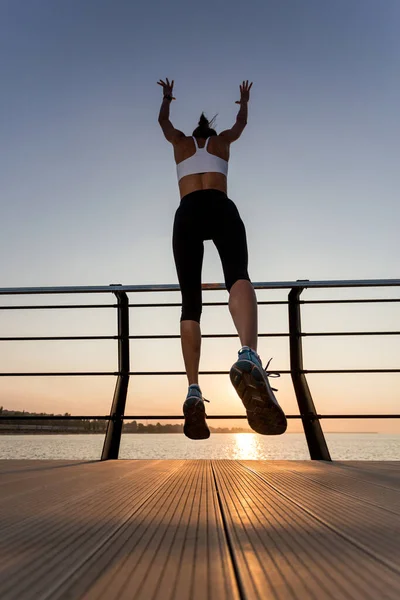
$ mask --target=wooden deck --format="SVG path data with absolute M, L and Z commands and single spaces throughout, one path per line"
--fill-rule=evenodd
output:
M 400 599 L 400 462 L 335 462 L 331 463 L 279 461 L 161 461 L 126 460 L 103 462 L 27 461 L 2 461 L 0 466 L 0 600 L 89 599 L 165 600 L 340 599 Z

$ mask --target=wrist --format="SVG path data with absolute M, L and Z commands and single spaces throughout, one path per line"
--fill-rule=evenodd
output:
M 172 95 L 164 95 L 163 97 L 163 101 L 166 100 L 170 102 L 172 101 Z

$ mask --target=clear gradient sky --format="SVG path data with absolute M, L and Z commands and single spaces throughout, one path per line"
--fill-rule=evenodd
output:
M 172 221 L 179 197 L 172 147 L 164 138 L 157 121 L 162 91 L 156 80 L 167 77 L 176 80 L 170 118 L 175 126 L 190 135 L 203 109 L 209 118 L 218 113 L 216 129 L 220 131 L 234 124 L 241 80 L 253 80 L 247 129 L 231 149 L 228 194 L 237 205 L 247 228 L 252 280 L 398 278 L 400 208 L 399 204 L 400 4 L 397 0 L 270 0 L 192 3 L 179 0 L 140 3 L 118 0 L 0 0 L 0 215 L 1 287 L 22 286 L 177 283 L 171 247 Z M 1 379 L 0 403 L 8 408 L 78 413 L 108 411 L 114 385 L 113 379 Z M 116 367 L 114 343 L 0 343 L 1 370 L 112 370 Z M 315 376 L 308 380 L 319 412 L 399 412 L 399 376 L 369 376 Z M 306 339 L 305 356 L 308 368 L 398 368 L 400 344 L 397 337 Z M 0 313 L 2 335 L 114 334 L 115 314 L 107 309 L 82 313 L 61 311 Z M 399 306 L 307 307 L 303 327 L 308 330 L 399 329 Z M 182 377 L 154 381 L 148 377 L 131 381 L 128 412 L 174 413 L 181 408 L 187 385 Z M 178 342 L 132 343 L 132 369 L 183 369 Z M 178 333 L 179 310 L 137 311 L 131 314 L 132 329 L 138 333 Z M 201 381 L 205 396 L 212 398 L 210 413 L 243 411 L 228 381 L 209 377 Z M 229 369 L 239 345 L 234 341 L 205 341 L 202 369 Z M 273 355 L 276 369 L 288 369 L 287 341 L 273 338 L 259 345 L 264 360 Z M 204 311 L 203 331 L 234 332 L 226 308 Z M 263 308 L 260 317 L 262 331 L 283 331 L 288 327 L 285 308 Z M 207 242 L 203 270 L 203 282 L 222 281 L 222 270 L 215 248 Z M 287 412 L 297 411 L 289 377 L 281 377 L 279 397 Z M 350 429 L 372 429 L 369 422 L 349 424 Z M 305 298 L 327 297 L 328 293 L 306 292 Z M 285 298 L 283 294 L 259 294 L 259 298 Z M 381 430 L 398 430 L 398 425 L 387 422 Z M 76 298 L 51 298 L 56 303 L 77 300 Z M 374 290 L 361 293 L 366 297 L 378 293 Z M 335 421 L 330 429 L 342 429 Z M 208 297 L 226 298 L 226 293 Z M 2 297 L 1 303 L 16 302 Z M 383 293 L 396 297 L 394 290 Z

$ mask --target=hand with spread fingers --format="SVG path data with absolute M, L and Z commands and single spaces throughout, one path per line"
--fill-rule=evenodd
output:
M 164 98 L 167 96 L 171 97 L 171 100 L 175 100 L 176 98 L 172 96 L 173 88 L 174 84 L 174 80 L 170 83 L 168 78 L 166 78 L 166 82 L 160 79 L 161 80 L 157 82 L 158 84 L 159 85 L 163 87 L 163 94 Z
M 235 103 L 237 104 L 241 104 L 244 102 L 248 102 L 249 100 L 250 90 L 253 84 L 253 82 L 249 83 L 251 84 L 249 85 L 248 79 L 247 81 L 243 81 L 242 85 L 240 85 L 240 90 L 241 96 L 240 101 L 236 101 Z

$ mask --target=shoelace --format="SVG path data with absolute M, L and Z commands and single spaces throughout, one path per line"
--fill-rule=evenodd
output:
M 267 371 L 269 365 L 272 360 L 272 357 L 271 357 L 266 365 L 264 369 L 264 371 L 267 377 L 276 378 L 280 377 L 280 373 L 277 372 Z M 275 388 L 271 387 L 272 390 L 277 392 L 278 390 Z
M 210 400 L 206 399 L 201 393 L 201 399 L 206 402 L 210 403 Z

